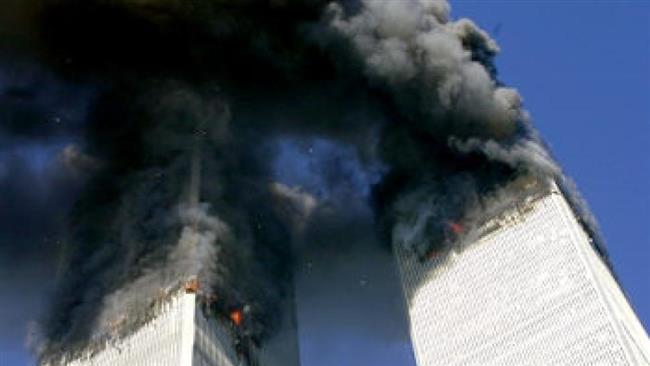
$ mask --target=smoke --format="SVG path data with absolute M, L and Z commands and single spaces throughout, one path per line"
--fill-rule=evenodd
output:
M 133 329 L 145 319 L 153 299 L 186 279 L 196 276 L 207 293 L 215 292 L 221 300 L 220 308 L 246 307 L 251 315 L 244 332 L 255 339 L 265 337 L 277 320 L 277 305 L 285 292 L 290 274 L 290 248 L 282 247 L 288 239 L 288 233 L 273 211 L 273 194 L 267 188 L 265 175 L 256 161 L 258 153 L 235 146 L 230 129 L 230 110 L 221 95 L 212 88 L 203 88 L 175 82 L 154 83 L 155 89 L 142 93 L 140 85 L 127 102 L 121 98 L 105 97 L 91 117 L 94 147 L 105 165 L 88 185 L 87 190 L 74 209 L 70 238 L 64 254 L 67 269 L 55 296 L 51 311 L 45 321 L 45 354 L 56 355 L 61 350 L 80 349 L 90 339 L 99 339 L 117 323 L 123 329 Z M 122 151 L 130 142 L 113 141 L 114 134 L 138 139 L 140 143 L 134 150 Z M 117 124 L 112 113 L 125 107 L 129 110 Z
M 290 223 L 290 227 L 294 229 L 294 236 L 300 236 L 304 230 L 307 223 L 318 203 L 315 197 L 304 191 L 298 186 L 290 187 L 284 184 L 277 182 L 273 182 L 269 189 L 273 196 L 276 197 L 276 211 L 281 215 Z
M 381 160 L 390 167 L 390 171 L 376 188 L 377 212 L 392 242 L 411 247 L 422 255 L 432 251 L 442 251 L 449 242 L 450 224 L 477 225 L 495 212 L 491 207 L 505 206 L 497 202 L 516 195 L 521 186 L 513 185 L 508 194 L 501 193 L 516 177 L 531 176 L 542 182 L 552 179 L 563 181 L 561 170 L 554 161 L 533 127 L 516 90 L 504 86 L 498 81 L 492 58 L 500 51 L 494 40 L 468 19 L 450 20 L 449 5 L 443 1 L 386 2 L 367 0 L 356 13 L 347 11 L 340 4 L 330 4 L 327 9 L 330 31 L 319 39 L 323 46 L 344 54 L 350 64 L 360 68 L 370 86 L 378 91 L 392 107 L 393 120 L 384 127 L 380 150 Z
M 24 2 L 22 16 L 7 22 L 11 36 L 26 40 L 32 58 L 57 77 L 41 84 L 31 83 L 6 91 L 1 102 L 9 106 L 0 126 L 1 138 L 13 141 L 72 136 L 82 142 L 63 150 L 63 160 L 79 167 L 85 185 L 68 218 L 60 279 L 49 310 L 41 323 L 43 357 L 52 357 L 64 350 L 77 349 L 105 333 L 116 321 L 135 328 L 151 300 L 177 282 L 197 275 L 205 291 L 217 294 L 221 312 L 246 308 L 241 334 L 259 343 L 271 337 L 280 320 L 280 305 L 291 290 L 296 253 L 333 253 L 338 250 L 327 229 L 371 242 L 405 246 L 420 255 L 461 249 L 480 223 L 525 194 L 529 186 L 552 179 L 565 186 L 566 179 L 534 129 L 518 92 L 500 83 L 492 59 L 500 52 L 495 40 L 468 19 L 452 20 L 447 1 L 425 0 L 393 1 L 302 1 L 52 0 L 41 3 Z M 280 166 L 286 141 L 303 141 L 307 148 L 328 146 L 318 165 L 299 167 L 319 177 L 314 181 Z M 50 110 L 50 104 L 66 107 L 70 121 L 65 128 L 41 129 L 31 111 Z M 365 234 L 346 229 L 342 221 L 362 222 Z M 595 234 L 597 230 L 584 205 L 575 205 Z M 77 101 L 62 98 L 57 86 L 67 92 L 77 90 Z
M 161 290 L 167 289 L 172 285 L 177 285 L 180 279 L 187 279 L 195 277 L 201 278 L 201 285 L 212 289 L 216 284 L 216 268 L 219 264 L 218 257 L 218 250 L 229 235 L 227 225 L 217 218 L 207 215 L 208 205 L 200 207 L 179 207 L 178 216 L 183 226 L 178 241 L 169 251 L 163 260 L 143 269 L 142 273 L 135 279 L 105 297 L 98 320 L 98 328 L 103 329 L 108 329 L 118 320 L 122 321 L 122 327 L 128 328 L 124 323 L 131 322 L 133 326 L 137 326 L 139 318 L 145 318 L 152 302 L 159 294 Z

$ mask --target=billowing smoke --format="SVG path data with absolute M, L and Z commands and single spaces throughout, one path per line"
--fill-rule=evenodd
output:
M 339 4 L 330 4 L 325 13 L 330 25 L 328 35 L 320 41 L 344 54 L 345 59 L 360 69 L 370 87 L 378 92 L 390 108 L 390 120 L 383 127 L 379 148 L 381 161 L 391 168 L 376 189 L 377 211 L 391 242 L 412 248 L 422 255 L 444 250 L 457 239 L 464 226 L 475 227 L 491 215 L 522 188 L 521 184 L 513 186 L 509 192 L 502 192 L 509 183 L 525 176 L 531 184 L 555 179 L 560 184 L 566 184 L 560 170 L 532 126 L 516 90 L 503 86 L 497 79 L 493 59 L 500 49 L 495 42 L 469 19 L 450 21 L 450 6 L 444 1 L 414 1 L 410 2 L 362 1 L 361 8 L 354 12 L 347 11 Z M 596 232 L 595 225 L 591 220 L 592 231 Z
M 531 124 L 518 92 L 499 83 L 493 61 L 499 46 L 469 19 L 452 20 L 447 1 L 427 0 L 394 1 L 246 0 L 51 0 L 32 7 L 13 33 L 26 29 L 27 52 L 64 81 L 89 88 L 94 96 L 83 99 L 85 119 L 74 127 L 84 151 L 68 149 L 66 154 L 87 172 L 86 184 L 69 216 L 60 283 L 42 325 L 42 354 L 47 357 L 79 347 L 100 336 L 115 323 L 136 324 L 145 315 L 150 299 L 187 277 L 198 276 L 204 289 L 217 295 L 222 313 L 243 308 L 242 333 L 258 344 L 272 335 L 278 321 L 279 304 L 289 293 L 296 245 L 319 245 L 318 236 L 326 236 L 328 216 L 352 220 L 365 209 L 343 211 L 353 195 L 369 202 L 377 231 L 388 247 L 399 244 L 421 256 L 453 250 L 488 217 L 517 199 L 529 186 L 552 178 L 567 188 L 568 184 Z M 351 185 L 343 163 L 319 166 L 320 183 L 312 187 L 292 187 L 277 181 L 275 162 L 283 140 L 315 138 L 325 141 L 360 162 L 351 168 L 370 172 Z M 575 200 L 577 208 L 596 234 L 587 210 Z M 29 97 L 28 88 L 11 92 L 6 98 Z M 17 125 L 11 119 L 3 127 L 10 137 Z

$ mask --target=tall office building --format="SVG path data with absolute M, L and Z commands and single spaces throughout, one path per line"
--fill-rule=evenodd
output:
M 239 335 L 236 325 L 241 319 L 242 314 L 231 314 L 231 319 L 227 321 L 211 315 L 207 303 L 210 299 L 198 293 L 198 282 L 192 280 L 179 289 L 172 291 L 165 297 L 155 302 L 148 316 L 137 328 L 127 334 L 113 335 L 108 334 L 103 339 L 91 341 L 81 352 L 65 354 L 53 361 L 42 362 L 42 366 L 153 366 L 299 366 L 297 334 L 293 304 L 293 298 L 286 300 L 285 312 L 278 335 L 258 347 Z
M 147 318 L 139 322 L 135 329 L 126 333 L 121 330 L 119 325 L 99 339 L 92 340 L 81 350 L 61 355 L 57 359 L 42 362 L 42 366 L 223 366 L 299 366 L 298 340 L 293 297 L 288 297 L 285 301 L 281 322 L 277 332 L 259 347 L 240 335 L 236 325 L 243 315 L 239 313 L 231 313 L 228 320 L 212 316 L 209 305 L 210 299 L 198 292 L 198 281 L 192 279 L 183 286 L 154 301 Z
M 83 350 L 75 354 L 65 354 L 55 362 L 47 362 L 43 365 L 96 366 L 148 366 L 153 365 L 168 366 L 236 366 L 243 365 L 235 349 L 233 330 L 224 323 L 217 322 L 213 317 L 208 317 L 200 303 L 194 282 L 189 282 L 185 286 L 171 292 L 151 309 L 150 318 L 129 334 L 116 336 L 108 334 L 101 340 L 94 340 Z
M 594 248 L 589 237 L 558 188 L 552 184 L 547 187 L 538 188 L 519 203 L 508 208 L 491 220 L 481 225 L 477 238 L 457 252 L 444 257 L 423 260 L 401 246 L 394 247 L 407 304 L 411 337 L 418 366 L 447 365 L 650 365 L 650 340 L 606 264 Z
M 199 285 L 198 261 L 206 259 L 198 254 L 208 252 L 205 248 L 199 251 L 198 246 L 212 245 L 208 240 L 200 240 L 202 225 L 200 211 L 202 139 L 199 135 L 191 149 L 190 174 L 187 193 L 189 211 L 176 251 L 176 257 L 182 257 L 193 264 L 185 274 L 191 278 L 188 282 L 175 286 L 175 290 L 165 291 L 161 298 L 151 300 L 150 306 L 139 310 L 137 320 L 129 322 L 123 317 L 114 324 L 112 331 L 102 332 L 101 339 L 91 339 L 83 349 L 56 355 L 54 361 L 50 358 L 40 364 L 44 366 L 247 366 L 299 366 L 299 353 L 293 283 L 289 283 L 288 292 L 280 305 L 280 318 L 272 334 L 260 344 L 245 332 L 245 309 L 233 309 L 228 317 L 214 315 L 214 297 L 201 293 Z M 179 273 L 183 273 L 183 263 L 179 263 Z

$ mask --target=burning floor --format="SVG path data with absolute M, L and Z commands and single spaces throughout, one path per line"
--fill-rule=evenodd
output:
M 202 291 L 198 278 L 193 278 L 185 282 L 160 290 L 160 295 L 151 301 L 147 309 L 136 317 L 125 314 L 115 321 L 99 336 L 85 344 L 79 344 L 76 349 L 68 349 L 40 362 L 45 366 L 69 365 L 73 366 L 90 365 L 127 365 L 132 366 L 143 365 L 191 365 L 212 364 L 228 366 L 259 366 L 260 343 L 246 333 L 246 306 L 232 308 L 226 311 L 215 294 L 209 294 Z

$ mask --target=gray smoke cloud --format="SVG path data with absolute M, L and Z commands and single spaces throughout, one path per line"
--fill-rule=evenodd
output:
M 290 294 L 296 254 L 326 256 L 341 249 L 329 236 L 328 228 L 342 237 L 359 238 L 359 249 L 370 243 L 405 246 L 421 256 L 461 249 L 482 222 L 524 195 L 530 183 L 554 179 L 569 192 L 574 192 L 531 123 L 519 93 L 499 82 L 492 59 L 500 52 L 497 43 L 469 19 L 452 19 L 447 1 L 425 0 L 391 1 L 367 0 L 332 2 L 316 1 L 50 0 L 38 6 L 26 1 L 16 19 L 6 20 L 12 37 L 26 40 L 25 52 L 66 82 L 68 91 L 88 84 L 95 93 L 70 109 L 80 121 L 69 130 L 46 131 L 44 135 L 76 135 L 83 143 L 63 150 L 63 160 L 81 168 L 86 183 L 68 219 L 59 284 L 41 326 L 40 355 L 54 359 L 62 352 L 81 348 L 104 335 L 116 323 L 135 328 L 152 300 L 185 277 L 198 276 L 206 291 L 218 294 L 217 314 L 225 319 L 232 308 L 246 309 L 241 336 L 258 345 L 273 335 L 280 318 L 280 306 Z M 30 84 L 6 93 L 9 117 L 3 119 L 0 138 L 15 141 L 34 137 L 38 118 L 21 118 L 20 114 L 51 99 L 31 95 L 39 87 Z M 284 141 L 330 141 L 331 157 L 300 169 L 316 171 L 317 180 L 297 176 L 278 165 Z M 575 192 L 573 204 L 596 238 L 597 226 Z
M 218 251 L 224 241 L 228 240 L 229 232 L 228 226 L 217 218 L 207 214 L 209 206 L 207 204 L 200 207 L 178 207 L 178 215 L 182 225 L 179 241 L 169 249 L 166 258 L 152 266 L 143 268 L 142 273 L 122 287 L 107 295 L 104 299 L 97 321 L 97 328 L 102 329 L 109 329 L 117 321 L 121 321 L 124 328 L 129 328 L 126 323 L 132 323 L 132 327 L 137 326 L 140 319 L 146 317 L 153 299 L 160 295 L 161 290 L 168 290 L 171 285 L 178 285 L 179 279 L 189 279 L 193 277 L 201 278 L 201 285 L 210 288 L 216 286 L 216 268 L 219 264 Z
M 379 189 L 380 195 L 393 194 L 395 205 L 384 206 L 391 225 L 392 240 L 414 248 L 424 254 L 444 242 L 451 224 L 474 226 L 495 212 L 491 207 L 504 206 L 498 202 L 517 195 L 518 184 L 510 194 L 499 192 L 518 176 L 536 176 L 541 182 L 552 178 L 564 186 L 562 172 L 533 128 L 518 91 L 499 84 L 492 60 L 499 50 L 495 41 L 468 19 L 450 20 L 450 5 L 444 1 L 427 1 L 392 2 L 367 0 L 361 2 L 360 11 L 348 13 L 340 4 L 329 4 L 327 11 L 331 33 L 321 41 L 329 47 L 342 48 L 359 66 L 371 86 L 382 91 L 395 108 L 399 120 L 385 128 L 382 159 L 392 168 L 385 181 L 386 190 Z M 578 210 L 588 212 L 583 203 L 573 200 Z M 591 230 L 597 235 L 596 222 L 590 221 Z M 336 42 L 345 42 L 343 48 Z
M 100 340 L 117 325 L 127 333 L 147 319 L 154 299 L 196 276 L 207 293 L 214 292 L 222 299 L 219 305 L 225 314 L 233 307 L 245 307 L 252 318 L 244 323 L 246 336 L 261 338 L 273 328 L 275 308 L 285 294 L 290 269 L 283 267 L 291 261 L 287 248 L 278 247 L 288 236 L 272 211 L 274 195 L 267 188 L 261 172 L 255 172 L 257 163 L 241 161 L 252 157 L 237 156 L 246 151 L 233 148 L 229 129 L 230 111 L 217 93 L 173 82 L 157 84 L 153 94 L 138 94 L 144 110 L 133 112 L 137 119 L 126 123 L 141 123 L 142 113 L 151 114 L 145 123 L 155 121 L 142 137 L 142 160 L 132 167 L 105 152 L 107 165 L 88 186 L 90 190 L 75 209 L 71 236 L 64 253 L 66 271 L 55 296 L 52 310 L 45 322 L 43 354 L 55 358 L 63 351 L 81 350 L 91 340 Z M 237 168 L 238 163 L 245 165 L 246 169 Z M 247 187 L 253 191 L 238 190 Z

